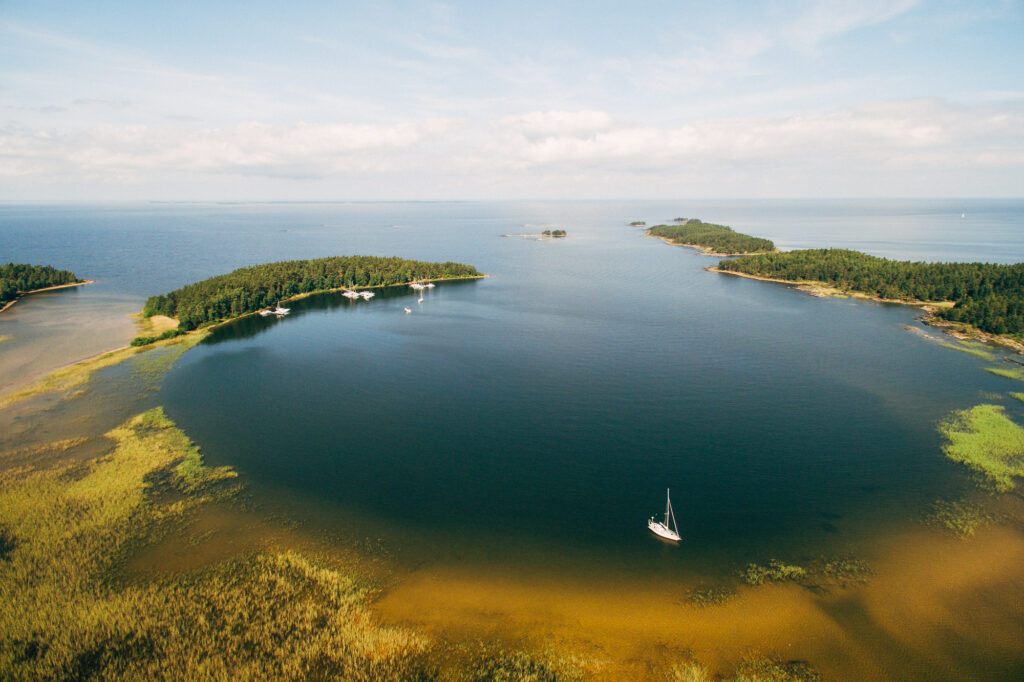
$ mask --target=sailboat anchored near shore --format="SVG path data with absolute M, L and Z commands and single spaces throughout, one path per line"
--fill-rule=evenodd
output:
M 670 497 L 670 491 L 666 488 L 666 509 L 664 522 L 658 521 L 652 516 L 648 522 L 648 527 L 653 533 L 661 538 L 674 542 L 680 542 L 681 538 L 679 534 L 671 504 Z M 671 528 L 668 526 L 671 520 Z

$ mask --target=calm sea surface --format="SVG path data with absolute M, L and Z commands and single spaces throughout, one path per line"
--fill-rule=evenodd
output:
M 848 300 L 811 298 L 790 288 L 704 272 L 718 260 L 648 238 L 626 223 L 694 216 L 772 239 L 782 248 L 839 246 L 900 259 L 1024 262 L 1024 201 L 789 201 L 96 205 L 0 206 L 0 260 L 66 267 L 98 284 L 24 301 L 0 318 L 0 375 L 12 380 L 44 366 L 65 335 L 77 332 L 91 349 L 121 345 L 134 335 L 124 316 L 139 309 L 145 297 L 242 266 L 286 259 L 362 253 L 471 263 L 491 276 L 484 280 L 439 285 L 422 296 L 404 287 L 383 291 L 372 301 L 352 303 L 334 293 L 296 301 L 286 319 L 249 318 L 227 327 L 183 356 L 155 398 L 201 447 L 210 463 L 232 464 L 268 499 L 308 509 L 310 521 L 378 538 L 412 561 L 443 555 L 471 562 L 514 561 L 573 566 L 575 555 L 644 573 L 682 565 L 714 568 L 783 554 L 808 556 L 845 550 L 864 526 L 917 515 L 931 500 L 965 489 L 963 471 L 943 458 L 934 425 L 951 411 L 994 399 L 1019 416 L 1024 405 L 1004 399 L 1013 384 L 983 371 L 984 360 L 940 347 L 905 329 L 919 326 L 915 309 Z M 662 511 L 668 486 L 685 545 L 674 552 L 649 537 L 645 519 Z M 544 242 L 500 236 L 558 227 L 569 231 L 564 241 Z

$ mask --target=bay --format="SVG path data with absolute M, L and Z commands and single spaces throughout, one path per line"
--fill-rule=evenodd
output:
M 468 262 L 491 275 L 482 281 L 440 285 L 417 303 L 415 293 L 403 287 L 354 304 L 333 293 L 295 302 L 286 319 L 247 319 L 226 327 L 188 354 L 167 379 L 158 399 L 215 463 L 232 464 L 265 490 L 339 506 L 338 514 L 409 549 L 416 561 L 443 548 L 532 562 L 543 544 L 547 561 L 570 547 L 626 561 L 665 554 L 645 533 L 644 520 L 660 511 L 665 488 L 671 487 L 689 561 L 717 566 L 761 558 L 780 550 L 804 554 L 842 547 L 857 524 L 903 518 L 963 484 L 962 472 L 942 458 L 934 424 L 951 411 L 977 402 L 979 391 L 1004 392 L 1006 380 L 982 372 L 980 360 L 942 348 L 904 330 L 919 314 L 913 309 L 848 300 L 815 299 L 779 286 L 706 273 L 717 260 L 646 237 L 628 222 L 694 216 L 774 239 L 783 248 L 838 246 L 895 258 L 1016 262 L 1024 259 L 1021 201 L 582 202 L 120 205 L 3 206 L 1 235 L 7 260 L 51 263 L 100 281 L 60 298 L 71 321 L 103 318 L 96 304 L 121 314 L 140 307 L 146 296 L 245 265 L 283 259 L 357 253 Z M 565 228 L 568 239 L 543 242 L 502 235 Z M 20 327 L 2 353 L 17 351 Z M 0 318 L 0 334 L 18 322 Z M 21 347 L 40 345 L 37 333 Z

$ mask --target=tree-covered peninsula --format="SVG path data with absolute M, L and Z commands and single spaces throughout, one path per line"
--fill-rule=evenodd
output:
M 339 256 L 310 260 L 284 261 L 248 267 L 188 285 L 164 295 L 149 297 L 143 309 L 143 316 L 163 315 L 177 319 L 181 330 L 191 330 L 205 324 L 251 313 L 298 295 L 341 288 L 346 286 L 367 287 L 395 285 L 415 281 L 472 278 L 484 276 L 475 267 L 453 262 L 436 263 L 403 259 L 394 257 L 354 256 Z
M 58 270 L 50 266 L 8 263 L 0 266 L 0 308 L 14 300 L 21 294 L 52 287 L 83 283 L 84 281 L 68 270 Z
M 726 226 L 710 223 L 705 223 L 698 219 L 690 218 L 679 224 L 662 224 L 651 227 L 648 231 L 649 235 L 665 239 L 674 244 L 696 247 L 717 255 L 730 255 L 747 254 L 774 251 L 775 247 L 771 240 L 755 237 L 737 232 Z
M 1007 265 L 986 263 L 928 263 L 891 260 L 845 249 L 811 249 L 787 252 L 758 254 L 720 262 L 717 269 L 721 271 L 800 283 L 820 282 L 848 291 L 859 292 L 882 299 L 898 300 L 910 303 L 953 302 L 955 306 L 936 309 L 933 314 L 940 319 L 966 324 L 986 332 L 1002 335 L 1021 335 L 1024 331 L 1024 264 Z

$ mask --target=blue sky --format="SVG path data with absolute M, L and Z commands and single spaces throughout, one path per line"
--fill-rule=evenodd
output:
M 910 0 L 823 2 L 400 2 L 64 2 L 0 0 L 0 199 L 390 199 L 975 196 L 1024 197 L 1024 9 L 1021 2 L 930 2 Z

